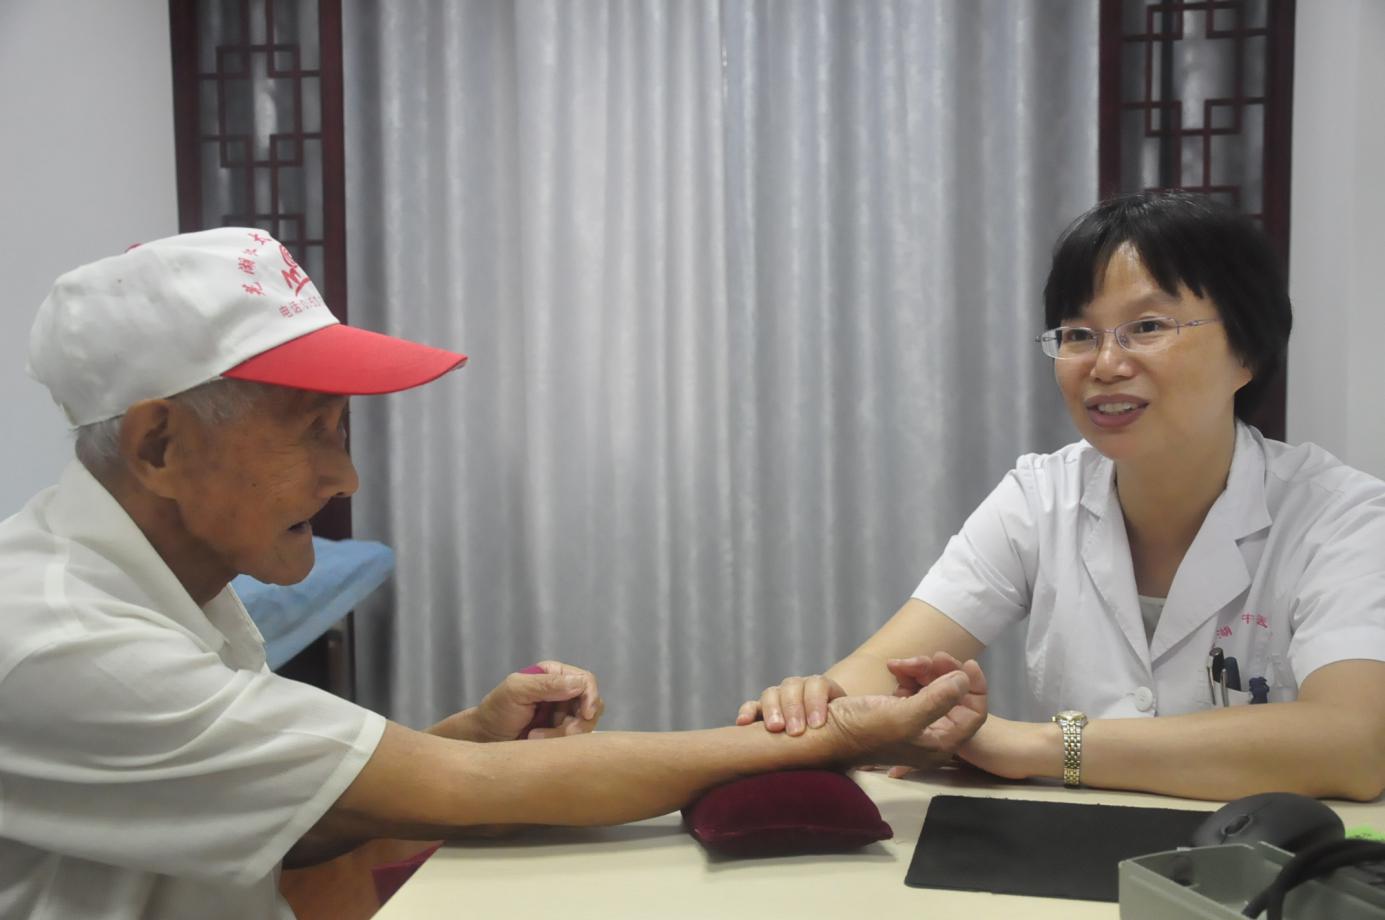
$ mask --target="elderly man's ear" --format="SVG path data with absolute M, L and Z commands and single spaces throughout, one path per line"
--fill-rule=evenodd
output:
M 119 437 L 124 473 L 140 484 L 145 490 L 163 498 L 173 498 L 177 493 L 177 479 L 181 478 L 178 460 L 185 458 L 189 439 L 197 434 L 189 429 L 192 418 L 167 399 L 153 399 L 139 402 L 128 408 L 123 417 Z

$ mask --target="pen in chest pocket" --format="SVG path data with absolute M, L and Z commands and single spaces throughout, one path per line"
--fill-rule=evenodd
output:
M 1236 658 L 1232 657 L 1226 657 L 1224 661 L 1223 671 L 1224 683 L 1224 689 L 1239 691 L 1242 690 L 1239 673 L 1239 666 Z
M 1225 656 L 1222 648 L 1214 646 L 1210 651 L 1206 667 L 1209 696 L 1213 707 L 1218 704 L 1216 689 L 1219 685 L 1221 689 L 1221 705 L 1228 706 L 1225 681 Z
M 1240 693 L 1242 689 L 1239 667 L 1239 663 L 1235 657 L 1227 656 L 1221 647 L 1213 647 L 1209 653 L 1206 669 L 1209 696 L 1212 706 L 1230 707 L 1231 703 L 1230 692 Z

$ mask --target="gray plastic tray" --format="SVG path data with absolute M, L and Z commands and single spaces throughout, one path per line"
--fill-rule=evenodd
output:
M 1272 882 L 1291 854 L 1262 842 L 1164 851 L 1123 861 L 1118 866 L 1120 918 L 1126 920 L 1238 920 L 1247 902 Z M 1329 876 L 1304 883 L 1289 893 L 1284 906 L 1284 920 L 1385 920 L 1385 893 L 1343 870 Z

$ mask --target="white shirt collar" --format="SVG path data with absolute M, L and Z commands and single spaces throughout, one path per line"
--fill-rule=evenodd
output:
M 147 597 L 149 608 L 193 633 L 211 650 L 235 667 L 257 669 L 264 664 L 263 639 L 229 584 L 204 607 L 198 605 L 126 511 L 80 462 L 74 460 L 64 469 L 50 508 L 49 524 L 53 533 L 82 545 L 121 571 Z
M 1204 524 L 1213 521 L 1234 539 L 1238 540 L 1267 528 L 1272 523 L 1265 495 L 1265 454 L 1261 435 L 1254 429 L 1238 420 L 1232 460 L 1225 489 L 1214 503 Z M 1099 459 L 1090 467 L 1082 492 L 1081 505 L 1099 519 L 1113 509 L 1112 502 L 1119 501 L 1114 489 L 1115 473 L 1114 461 L 1098 454 Z

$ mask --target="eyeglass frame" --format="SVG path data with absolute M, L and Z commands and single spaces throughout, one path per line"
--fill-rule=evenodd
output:
M 1061 326 L 1046 330 L 1035 337 L 1034 341 L 1040 345 L 1045 355 L 1055 360 L 1073 360 L 1100 354 L 1106 334 L 1111 334 L 1119 346 L 1125 351 L 1135 354 L 1150 354 L 1164 350 L 1172 344 L 1151 350 L 1132 349 L 1123 339 L 1128 339 L 1129 333 L 1120 334 L 1120 330 L 1139 323 L 1154 320 L 1168 321 L 1174 325 L 1174 339 L 1180 334 L 1182 329 L 1223 322 L 1221 317 L 1206 318 L 1187 321 L 1182 321 L 1172 316 L 1147 316 L 1128 321 L 1115 327 L 1105 328 L 1082 326 Z M 1050 354 L 1045 346 L 1045 337 L 1061 330 L 1087 330 L 1095 335 L 1095 345 L 1090 351 L 1064 357 L 1058 354 Z

